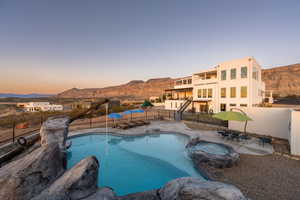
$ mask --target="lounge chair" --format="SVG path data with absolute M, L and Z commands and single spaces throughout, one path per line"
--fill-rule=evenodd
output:
M 142 125 L 149 125 L 151 123 L 149 121 L 143 120 L 136 120 L 139 122 L 144 124 Z
M 116 128 L 127 129 L 131 127 L 127 124 L 125 123 L 124 123 L 120 123 L 116 125 Z

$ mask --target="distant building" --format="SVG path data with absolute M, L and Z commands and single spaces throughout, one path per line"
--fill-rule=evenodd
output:
M 228 111 L 232 108 L 259 106 L 263 102 L 265 95 L 265 85 L 261 78 L 261 67 L 253 57 L 247 57 L 242 59 L 238 59 L 222 63 L 213 68 L 196 73 L 191 76 L 176 80 L 174 88 L 165 90 L 167 99 L 165 102 L 165 109 L 174 110 L 190 109 L 199 112 L 213 112 Z
M 160 98 L 159 96 L 151 96 L 150 98 L 149 96 L 149 101 L 153 102 L 151 103 L 157 102 L 161 99 Z
M 17 106 L 21 108 L 26 112 L 36 112 L 43 111 L 41 112 L 52 111 L 61 111 L 63 110 L 63 106 L 61 105 L 51 104 L 48 102 L 29 102 L 27 103 L 18 103 Z
M 71 108 L 74 109 L 88 109 L 92 106 L 92 102 L 94 101 L 91 100 L 83 100 L 76 102 L 72 103 Z

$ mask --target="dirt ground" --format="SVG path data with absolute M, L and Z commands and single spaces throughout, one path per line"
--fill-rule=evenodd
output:
M 236 186 L 249 198 L 253 200 L 300 200 L 300 161 L 294 160 L 278 155 L 259 156 L 247 155 L 241 155 L 239 164 L 231 168 L 221 169 L 216 169 L 206 166 L 206 169 L 212 177 L 215 180 L 232 184 Z

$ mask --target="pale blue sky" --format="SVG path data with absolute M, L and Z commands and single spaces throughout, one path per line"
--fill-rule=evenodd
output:
M 296 0 L 281 1 L 277 0 L 261 0 L 253 1 L 231 0 L 103 0 L 0 0 L 0 92 L 17 92 L 21 93 L 36 92 L 55 93 L 74 86 L 79 88 L 90 87 L 100 87 L 124 83 L 133 79 L 139 79 L 144 80 L 155 77 L 176 77 L 185 76 L 210 67 L 227 60 L 249 56 L 254 56 L 264 68 L 296 63 L 300 62 L 300 1 Z

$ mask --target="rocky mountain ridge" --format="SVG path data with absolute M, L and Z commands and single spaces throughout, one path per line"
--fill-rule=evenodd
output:
M 58 97 L 67 98 L 89 98 L 108 97 L 112 97 L 132 99 L 143 99 L 148 98 L 152 96 L 161 96 L 166 88 L 173 88 L 175 79 L 167 77 L 168 78 L 162 78 L 150 79 L 146 81 L 138 80 L 134 80 L 122 85 L 102 88 L 92 88 L 80 89 L 74 88 L 70 89 L 58 94 Z M 274 94 L 282 96 L 295 95 L 300 95 L 300 63 L 296 64 L 272 68 L 268 69 L 263 69 L 262 74 L 262 78 L 266 85 L 266 90 L 272 90 Z

